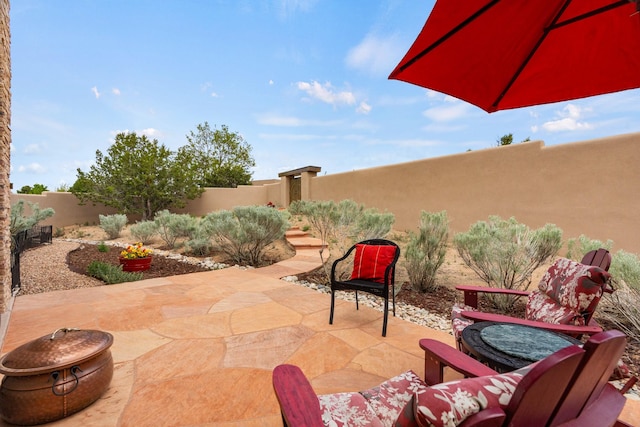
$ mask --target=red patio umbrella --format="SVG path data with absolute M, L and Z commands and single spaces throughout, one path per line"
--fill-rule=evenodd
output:
M 636 0 L 546 0 L 542 1 L 518 0 L 438 0 L 421 32 L 405 56 L 389 77 L 439 91 L 471 103 L 489 112 L 580 98 L 640 87 L 640 3 Z

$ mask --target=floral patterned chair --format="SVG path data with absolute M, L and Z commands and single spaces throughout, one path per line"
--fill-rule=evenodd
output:
M 582 263 L 563 258 L 557 259 L 544 275 L 538 285 L 538 290 L 531 292 L 466 285 L 460 285 L 455 288 L 464 292 L 464 304 L 455 303 L 452 310 L 452 328 L 460 349 L 460 337 L 463 329 L 476 321 L 490 321 L 514 323 L 542 328 L 574 336 L 591 335 L 602 331 L 601 327 L 591 318 L 604 292 L 610 292 L 610 274 L 601 266 L 608 268 L 611 257 L 603 248 L 600 253 L 607 254 L 594 260 L 594 251 L 586 255 Z M 478 311 L 477 298 L 478 293 L 501 293 L 528 297 L 524 319 Z M 586 265 L 585 260 L 598 263 L 598 265 Z
M 420 345 L 425 351 L 425 382 L 412 371 L 408 371 L 386 381 L 374 388 L 359 392 L 346 392 L 317 396 L 300 368 L 293 365 L 278 365 L 273 372 L 273 383 L 285 426 L 293 427 L 390 426 L 447 426 L 479 427 L 560 425 L 575 422 L 584 427 L 614 425 L 626 399 L 605 381 L 625 347 L 626 337 L 620 331 L 609 331 L 592 337 L 583 348 L 576 346 L 567 347 L 534 364 L 514 372 L 499 374 L 473 359 L 442 343 L 428 339 L 421 340 Z M 446 365 L 469 378 L 442 383 L 442 372 Z

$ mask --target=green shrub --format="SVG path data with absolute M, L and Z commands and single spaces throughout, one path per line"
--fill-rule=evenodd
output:
M 154 221 L 157 227 L 158 233 L 163 241 L 166 243 L 169 248 L 176 248 L 177 239 L 181 237 L 190 237 L 196 227 L 197 219 L 187 214 L 178 214 L 170 213 L 167 209 L 155 214 Z
M 62 237 L 65 235 L 65 231 L 64 228 L 58 227 L 56 227 L 53 237 L 60 238 L 58 237 Z
M 147 244 L 151 243 L 153 239 L 158 233 L 158 224 L 153 221 L 142 221 L 134 224 L 130 226 L 129 230 L 132 236 L 137 241 Z
M 211 222 L 205 219 L 200 220 L 196 220 L 195 225 L 192 229 L 189 238 L 185 243 L 186 250 L 196 256 L 206 256 L 211 252 L 213 245 L 211 240 L 213 232 L 213 230 Z
M 99 252 L 106 253 L 107 253 L 110 251 L 110 247 L 103 242 L 105 241 L 101 241 L 97 247 Z
M 638 255 L 619 250 L 613 257 L 611 266 L 609 271 L 612 275 L 615 291 L 611 294 L 604 294 L 597 313 L 614 324 L 619 329 L 625 333 L 628 337 L 640 344 L 640 260 Z
M 513 217 L 508 220 L 504 220 L 497 216 L 491 216 L 488 221 L 480 221 L 472 225 L 467 232 L 457 234 L 454 238 L 454 244 L 463 260 L 480 278 L 490 286 L 508 289 L 523 290 L 527 289 L 531 282 L 531 275 L 535 269 L 555 256 L 561 247 L 562 243 L 562 232 L 556 225 L 548 224 L 536 230 L 529 229 L 526 225 L 518 223 Z M 511 310 L 517 298 L 510 295 L 487 295 L 489 299 L 497 309 L 507 312 Z
M 391 213 L 382 213 L 377 211 L 377 209 L 370 208 L 362 211 L 356 222 L 353 237 L 353 241 L 359 241 L 377 238 L 383 238 L 388 235 L 395 221 L 395 216 Z
M 87 273 L 91 276 L 99 279 L 108 284 L 114 284 L 141 280 L 143 277 L 143 273 L 127 272 L 122 271 L 121 266 L 116 266 L 108 263 L 97 261 L 92 261 L 87 268 Z
M 406 269 L 409 277 L 409 282 L 415 290 L 422 292 L 429 292 L 437 290 L 436 273 L 445 260 L 449 231 L 449 223 L 446 211 L 431 213 L 422 211 L 418 233 L 409 232 L 409 241 L 405 250 Z
M 609 250 L 613 247 L 613 240 L 607 240 L 606 244 L 599 240 L 591 239 L 584 235 L 580 235 L 577 239 L 573 238 L 568 239 L 567 244 L 567 253 L 566 257 L 573 260 L 579 261 L 583 258 L 585 254 L 592 250 L 596 250 L 602 248 Z
M 27 202 L 24 200 L 19 200 L 16 204 L 12 205 L 10 211 L 10 232 L 12 236 L 22 231 L 29 230 L 43 220 L 54 215 L 55 211 L 51 208 L 47 208 L 40 210 L 38 203 Z M 25 203 L 28 205 L 32 215 L 25 216 L 24 212 L 25 208 Z
M 100 228 L 107 233 L 109 239 L 115 239 L 119 237 L 123 228 L 127 225 L 127 216 L 123 214 L 114 214 L 112 215 L 99 215 Z
M 615 283 L 623 282 L 631 288 L 635 289 L 640 291 L 640 260 L 636 254 L 630 253 L 619 249 L 612 257 L 612 263 L 609 270 Z
M 245 265 L 258 266 L 262 264 L 263 253 L 267 246 L 273 242 L 284 237 L 285 232 L 289 226 L 287 211 L 281 211 L 264 206 L 235 207 L 231 212 L 226 210 L 209 213 L 203 220 L 207 228 L 211 233 L 214 243 L 236 263 Z
M 347 199 L 336 203 L 332 201 L 295 201 L 289 208 L 289 213 L 297 215 L 303 215 L 322 241 L 331 247 L 332 258 L 339 258 L 355 242 L 368 239 L 379 238 L 384 238 L 390 231 L 395 219 L 392 213 L 381 213 L 373 208 L 365 210 L 364 206 L 351 200 Z M 328 282 L 329 280 L 328 261 L 323 256 L 324 252 L 321 248 L 320 253 Z M 348 271 L 337 271 L 338 277 L 343 277 Z M 344 268 L 350 263 L 341 263 Z

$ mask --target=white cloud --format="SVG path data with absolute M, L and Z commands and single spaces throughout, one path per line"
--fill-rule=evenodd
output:
M 445 106 L 433 107 L 426 110 L 423 113 L 424 116 L 432 120 L 439 122 L 449 121 L 457 119 L 466 115 L 468 109 L 468 105 L 464 103 L 457 103 L 450 106 Z
M 361 102 L 356 110 L 356 112 L 363 114 L 369 114 L 372 109 L 372 107 L 367 103 L 363 101 L 364 102 Z
M 274 85 L 274 80 L 270 79 L 268 83 L 270 85 Z
M 137 132 L 140 134 L 147 135 L 145 136 L 152 137 L 156 137 L 161 136 L 161 132 L 159 130 L 152 128 L 147 128 Z
M 384 38 L 369 34 L 359 43 L 349 51 L 345 60 L 347 65 L 352 68 L 364 71 L 374 75 L 388 75 L 395 66 L 399 59 L 398 52 L 403 52 L 403 47 L 396 35 Z
M 95 96 L 97 100 L 101 95 L 97 88 L 97 86 L 95 86 L 90 89 Z
M 113 88 L 112 91 L 113 94 L 117 96 L 121 95 L 121 91 L 117 88 Z
M 47 170 L 45 167 L 38 163 L 33 162 L 27 165 L 22 165 L 18 166 L 18 172 L 38 173 L 39 174 L 45 173 Z
M 593 129 L 593 125 L 585 121 L 580 121 L 584 112 L 590 111 L 589 109 L 585 109 L 573 104 L 569 104 L 563 108 L 563 110 L 556 113 L 556 114 L 560 118 L 543 123 L 542 128 L 550 132 L 572 131 L 581 130 L 588 130 Z
M 315 81 L 311 82 L 297 82 L 296 85 L 298 89 L 307 93 L 310 97 L 335 106 L 342 104 L 351 105 L 355 104 L 356 100 L 354 95 L 352 92 L 346 91 L 339 92 L 335 91 L 330 82 L 327 82 L 323 85 Z

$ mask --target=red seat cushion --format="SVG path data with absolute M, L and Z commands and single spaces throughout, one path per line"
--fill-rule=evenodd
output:
M 350 279 L 361 279 L 368 280 L 380 283 L 384 283 L 384 276 L 386 268 L 393 263 L 397 248 L 389 245 L 375 245 L 357 244 L 356 246 L 353 271 Z

